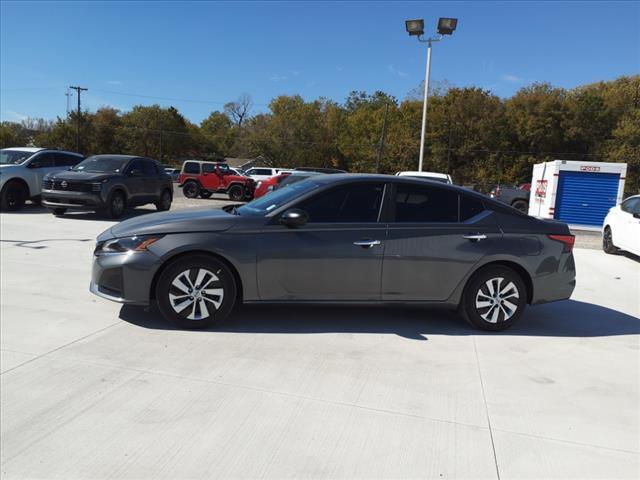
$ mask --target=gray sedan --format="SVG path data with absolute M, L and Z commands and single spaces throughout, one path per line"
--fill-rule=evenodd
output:
M 195 210 L 159 213 L 127 220 L 100 234 L 96 245 L 91 289 L 94 294 L 119 302 L 142 305 L 155 303 L 165 318 L 187 328 L 205 328 L 228 316 L 237 303 L 355 303 L 424 304 L 456 309 L 473 326 L 487 330 L 501 330 L 513 324 L 522 314 L 525 306 L 569 298 L 575 286 L 575 267 L 572 252 L 574 238 L 565 224 L 530 217 L 510 207 L 463 188 L 417 179 L 379 175 L 337 175 L 318 175 L 269 194 L 243 206 L 231 205 L 221 210 Z

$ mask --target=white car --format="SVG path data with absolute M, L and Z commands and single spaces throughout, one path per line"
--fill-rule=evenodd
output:
M 281 173 L 290 173 L 293 171 L 291 169 L 281 168 L 259 167 L 252 167 L 244 172 L 245 175 L 253 178 L 256 182 L 268 179 L 272 177 Z
M 624 200 L 621 204 L 611 208 L 604 221 L 603 226 L 603 249 L 606 253 L 613 254 L 619 250 L 623 250 L 640 256 L 640 195 L 634 195 Z
M 7 148 L 0 150 L 0 209 L 5 210 L 18 210 L 22 208 L 26 200 L 38 201 L 40 197 L 43 178 L 50 173 L 67 170 L 83 160 L 83 156 L 77 153 L 39 148 L 17 147 L 15 148 Z
M 402 171 L 395 174 L 397 176 L 401 176 L 427 179 L 440 182 L 449 184 L 453 184 L 451 176 L 447 174 L 435 172 L 415 171 Z

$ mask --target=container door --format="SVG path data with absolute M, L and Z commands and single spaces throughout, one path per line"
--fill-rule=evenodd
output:
M 555 214 L 554 218 L 570 224 L 597 226 L 601 226 L 610 208 L 615 206 L 618 193 L 620 174 L 606 173 L 560 171 L 556 197 Z

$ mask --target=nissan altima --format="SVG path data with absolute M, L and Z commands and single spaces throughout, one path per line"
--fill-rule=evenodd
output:
M 221 209 L 193 210 L 157 213 L 124 221 L 104 232 L 97 238 L 90 291 L 116 302 L 140 305 L 156 304 L 163 317 L 185 328 L 204 328 L 226 318 L 239 303 L 262 303 L 425 304 L 457 310 L 471 325 L 484 330 L 503 330 L 521 318 L 525 306 L 570 298 L 575 285 L 574 238 L 564 223 L 530 217 L 513 208 L 461 187 L 414 178 L 380 175 L 337 174 L 316 176 L 273 192 L 242 206 L 232 204 Z

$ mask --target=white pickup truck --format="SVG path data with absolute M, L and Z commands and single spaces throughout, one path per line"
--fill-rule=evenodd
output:
M 32 147 L 15 147 L 0 150 L 0 210 L 18 210 L 22 208 L 26 200 L 39 201 L 43 178 L 50 173 L 66 170 L 83 160 L 83 155 L 71 152 Z

